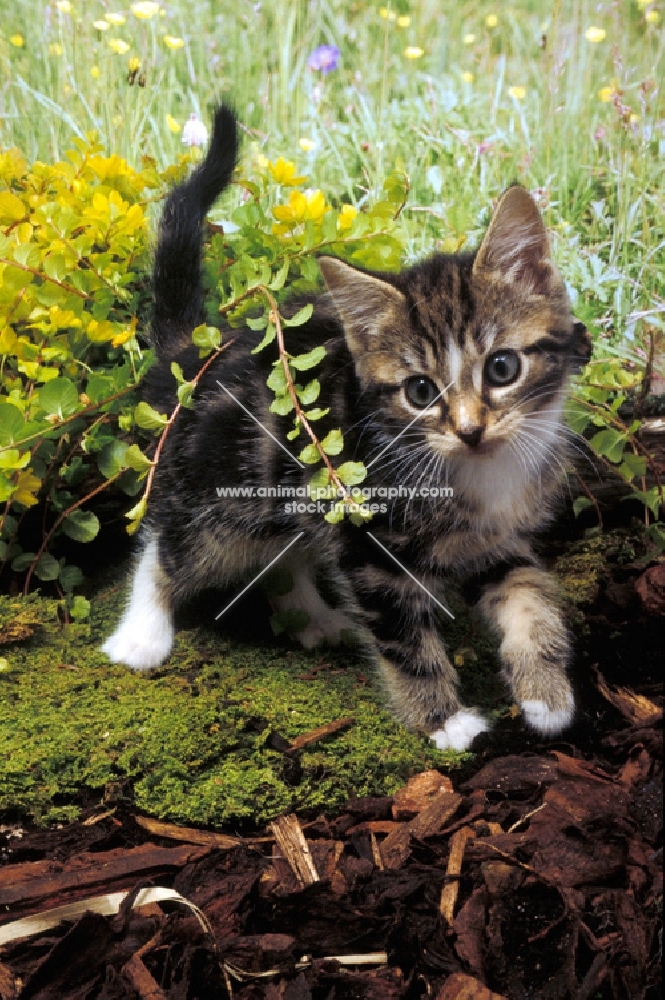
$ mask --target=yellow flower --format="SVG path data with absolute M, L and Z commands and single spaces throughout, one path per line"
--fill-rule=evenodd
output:
M 393 11 L 386 7 L 381 7 L 379 11 L 380 16 L 385 19 L 391 21 L 395 21 L 397 18 L 397 14 Z
M 117 54 L 122 55 L 126 54 L 129 50 L 130 47 L 128 43 L 121 39 L 117 38 L 111 38 L 109 41 L 109 46 L 112 51 Z
M 276 227 L 278 234 L 293 228 L 299 224 L 309 220 L 320 221 L 325 213 L 329 208 L 325 203 L 324 194 L 319 190 L 306 192 L 291 191 L 288 204 L 277 206 L 272 210 L 275 218 L 286 226 Z
M 112 124 L 117 127 L 121 125 L 123 121 L 123 116 L 120 114 L 118 114 L 114 116 L 112 120 Z
M 597 95 L 600 101 L 604 103 L 607 103 L 611 101 L 616 93 L 615 85 L 610 85 L 601 88 L 598 90 Z
M 511 97 L 516 100 L 519 101 L 523 100 L 526 95 L 526 87 L 519 85 L 508 87 L 508 92 Z
M 159 4 L 150 0 L 139 0 L 141 1 L 132 5 L 131 10 L 135 17 L 139 19 L 150 19 L 159 12 L 160 6 Z
M 476 39 L 476 35 L 472 33 L 468 33 L 463 36 L 463 43 L 466 45 L 470 45 L 474 43 Z
M 640 115 L 636 113 L 631 113 L 629 116 L 629 123 L 634 125 L 638 123 L 641 119 Z
M 49 46 L 49 54 L 56 56 L 61 56 L 63 52 L 62 46 L 58 43 L 51 43 Z
M 602 42 L 606 36 L 606 30 L 595 26 L 590 26 L 585 33 L 586 40 L 594 44 Z
M 176 134 L 181 131 L 181 126 L 175 118 L 168 113 L 166 116 L 166 122 L 168 127 L 171 132 Z
M 128 65 L 128 69 L 130 73 L 137 73 L 140 68 L 141 63 L 139 58 L 135 56 L 130 58 Z
M 113 347 L 118 347 L 124 344 L 131 339 L 135 331 L 130 325 L 130 327 L 113 337 L 111 343 Z M 133 320 L 131 325 L 135 327 L 137 321 Z
M 498 23 L 498 19 L 497 15 L 493 14 L 489 14 L 485 19 L 485 24 L 488 28 L 492 28 L 496 27 Z
M 98 66 L 94 65 L 90 68 L 90 73 L 93 78 L 94 79 L 98 79 L 100 76 L 100 70 Z
M 17 33 L 10 37 L 9 40 L 12 45 L 19 48 L 23 47 L 25 43 L 22 35 Z
M 184 45 L 184 40 L 181 38 L 176 36 L 164 35 L 163 40 L 167 48 L 174 50 L 182 48 Z
M 110 24 L 105 20 L 101 19 L 93 22 L 93 27 L 99 31 L 105 31 L 110 28 Z
M 126 20 L 125 16 L 119 13 L 105 13 L 105 19 L 111 24 L 116 26 L 120 26 L 124 24 Z
M 475 77 L 473 73 L 468 71 L 464 71 L 461 75 L 464 82 L 469 84 L 474 82 Z
M 656 10 L 650 10 L 645 13 L 645 21 L 654 24 L 658 24 L 660 20 L 660 13 Z
M 307 179 L 306 176 L 295 176 L 296 168 L 293 162 L 280 157 L 276 163 L 268 162 L 268 168 L 274 180 L 279 184 L 287 186 L 295 186 L 301 184 Z
M 299 145 L 302 150 L 306 152 L 310 152 L 314 150 L 318 146 L 316 142 L 308 138 L 302 137 L 299 141 Z
M 34 494 L 41 486 L 41 480 L 37 478 L 29 469 L 19 472 L 16 483 L 16 488 L 12 495 L 12 500 L 25 506 L 28 507 L 38 503 L 38 499 Z
M 68 14 L 71 13 L 72 7 L 70 0 L 57 0 L 56 5 L 57 8 L 60 12 Z
M 409 59 L 415 60 L 423 56 L 424 50 L 417 46 L 408 46 L 404 51 L 404 55 Z
M 397 25 L 403 28 L 408 27 L 411 23 L 411 18 L 407 15 L 397 17 Z
M 350 229 L 352 224 L 358 213 L 356 208 L 352 205 L 348 204 L 344 204 L 339 214 L 337 225 L 338 230 L 343 231 Z

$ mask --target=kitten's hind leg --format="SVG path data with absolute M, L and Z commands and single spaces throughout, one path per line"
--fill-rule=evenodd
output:
M 160 564 L 159 555 L 158 537 L 152 534 L 144 548 L 133 576 L 129 603 L 115 632 L 106 641 L 100 649 L 114 662 L 121 663 L 134 669 L 149 669 L 157 666 L 169 657 L 174 636 L 173 615 L 168 596 L 168 580 Z
M 556 586 L 550 575 L 535 566 L 512 569 L 500 583 L 487 587 L 479 605 L 481 612 L 499 632 L 502 640 L 499 651 L 503 673 L 527 723 L 545 736 L 558 734 L 571 723 L 574 715 L 574 695 L 565 671 L 570 658 L 570 640 L 556 597 Z
M 285 565 L 293 578 L 293 588 L 282 596 L 273 596 L 271 600 L 278 612 L 293 610 L 306 612 L 309 620 L 305 628 L 293 634 L 304 648 L 311 649 L 325 641 L 333 645 L 340 644 L 342 631 L 354 631 L 354 626 L 351 620 L 340 610 L 332 608 L 324 601 L 319 592 L 310 566 L 300 561 L 293 560 Z

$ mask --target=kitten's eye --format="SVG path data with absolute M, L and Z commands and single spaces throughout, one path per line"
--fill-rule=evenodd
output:
M 494 353 L 487 358 L 484 367 L 484 378 L 491 386 L 505 386 L 515 382 L 520 373 L 521 365 L 518 354 L 510 349 Z
M 405 390 L 408 401 L 414 406 L 420 409 L 424 409 L 433 403 L 434 400 L 440 395 L 440 391 L 437 385 L 429 378 L 422 376 L 415 376 L 408 379 L 405 384 Z

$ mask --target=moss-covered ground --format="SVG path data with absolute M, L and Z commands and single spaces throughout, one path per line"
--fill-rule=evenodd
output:
M 295 642 L 270 635 L 267 601 L 258 595 L 219 631 L 207 626 L 220 604 L 200 602 L 178 632 L 172 658 L 158 671 L 139 673 L 111 664 L 98 648 L 118 620 L 125 594 L 125 570 L 114 568 L 91 597 L 91 616 L 88 624 L 62 624 L 58 602 L 35 594 L 27 599 L 0 597 L 0 817 L 47 823 L 75 818 L 83 808 L 122 798 L 142 812 L 173 821 L 246 830 L 290 809 L 313 813 L 338 809 L 351 796 L 391 794 L 416 771 L 433 766 L 443 770 L 469 764 L 469 755 L 438 752 L 427 739 L 407 731 L 391 718 L 372 668 L 350 649 L 302 651 Z M 610 532 L 588 531 L 585 536 L 556 547 L 554 566 L 577 638 L 578 658 L 573 671 L 587 673 L 590 656 L 624 684 L 628 663 L 634 663 L 640 632 L 625 626 L 627 610 L 617 607 L 621 627 L 602 616 L 592 626 L 610 582 L 636 573 L 655 555 L 643 530 L 634 527 Z M 461 678 L 463 699 L 494 719 L 514 714 L 496 670 L 495 644 L 471 614 L 453 599 L 456 622 L 444 622 L 446 644 Z M 297 752 L 287 750 L 291 739 L 349 716 L 352 725 Z M 647 629 L 643 657 L 647 667 L 655 655 Z
M 289 809 L 334 810 L 351 795 L 390 794 L 412 774 L 429 766 L 456 766 L 462 755 L 438 752 L 429 741 L 398 726 L 384 706 L 375 675 L 352 651 L 303 651 L 285 640 L 230 638 L 205 627 L 179 630 L 172 659 L 162 668 L 147 675 L 112 665 L 97 649 L 120 613 L 124 587 L 117 582 L 93 596 L 90 623 L 64 626 L 58 618 L 58 602 L 35 596 L 27 600 L 0 597 L 0 815 L 44 823 L 75 818 L 83 807 L 117 796 L 125 797 L 140 810 L 171 821 L 242 827 L 263 822 Z M 490 643 L 462 615 L 448 639 L 470 700 L 496 712 L 503 691 L 491 667 Z M 349 716 L 355 720 L 347 729 L 296 754 L 283 752 L 286 742 L 321 725 Z

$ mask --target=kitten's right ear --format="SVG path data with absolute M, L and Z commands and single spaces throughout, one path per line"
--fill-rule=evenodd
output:
M 491 280 L 520 286 L 525 292 L 547 295 L 563 287 L 561 280 L 550 259 L 550 247 L 546 230 L 536 205 L 529 193 L 519 185 L 513 185 L 501 197 L 495 210 L 487 232 L 476 255 L 472 272 L 476 276 L 486 275 Z
M 348 346 L 353 354 L 361 353 L 372 347 L 371 340 L 389 325 L 404 325 L 405 299 L 401 292 L 388 282 L 359 270 L 335 258 L 324 256 L 317 259 L 319 266 L 342 322 Z

